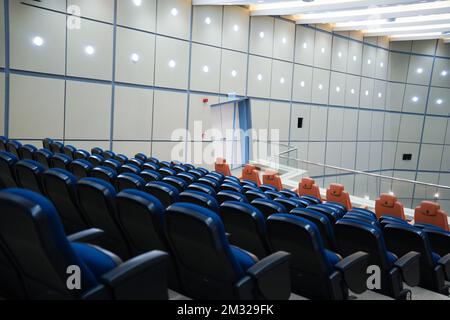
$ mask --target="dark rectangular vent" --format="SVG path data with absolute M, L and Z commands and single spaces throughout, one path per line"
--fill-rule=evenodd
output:
M 403 161 L 411 161 L 412 159 L 412 154 L 403 154 Z
M 298 118 L 298 125 L 297 123 L 298 128 L 302 128 L 303 126 L 303 118 Z

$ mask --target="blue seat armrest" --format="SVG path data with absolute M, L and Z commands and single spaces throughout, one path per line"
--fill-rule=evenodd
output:
M 348 256 L 339 262 L 334 266 L 336 270 L 342 273 L 345 282 L 347 287 L 352 291 L 357 294 L 361 294 L 367 290 L 367 282 L 366 284 L 367 276 L 367 270 L 369 258 L 369 254 L 360 251 Z
M 162 251 L 155 250 L 140 255 L 125 262 L 101 277 L 101 282 L 110 290 L 113 297 L 118 300 L 168 300 L 167 274 L 168 254 Z
M 279 251 L 268 256 L 255 264 L 247 270 L 247 275 L 251 277 L 262 299 L 275 300 L 285 300 L 289 299 L 291 292 L 290 270 L 289 263 L 291 255 L 290 253 Z
M 441 258 L 438 262 L 439 265 L 443 265 L 442 266 L 444 270 L 445 276 L 447 281 L 450 281 L 450 253 Z
M 74 242 L 87 243 L 95 245 L 101 244 L 102 240 L 105 239 L 105 233 L 103 230 L 95 228 L 91 228 L 91 229 L 84 230 L 74 234 L 70 235 L 67 237 L 70 242 Z
M 420 258 L 421 254 L 415 251 L 411 251 L 400 258 L 393 264 L 399 268 L 403 279 L 409 286 L 414 287 L 418 285 L 420 281 Z

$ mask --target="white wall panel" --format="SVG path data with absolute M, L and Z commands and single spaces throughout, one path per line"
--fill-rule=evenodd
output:
M 111 91 L 112 89 L 110 85 L 97 84 L 71 81 L 67 81 L 66 96 L 65 129 L 66 139 L 83 140 L 106 140 L 110 139 L 111 121 Z
M 10 91 L 9 132 L 10 137 L 18 139 L 41 139 L 47 137 L 52 137 L 59 139 L 63 139 L 64 111 L 64 80 L 46 79 L 16 75 L 11 75 Z
M 188 85 L 189 55 L 189 44 L 183 41 L 157 36 L 156 41 L 155 86 L 174 88 L 181 89 L 186 89 Z
M 408 83 L 424 85 L 428 85 L 430 80 L 432 69 L 433 62 L 433 58 L 431 57 L 418 56 L 412 55 L 410 59 L 408 75 L 407 81 Z
M 441 167 L 441 162 L 443 150 L 443 146 L 435 145 L 429 145 L 424 143 L 421 147 L 419 163 L 419 170 L 439 171 Z
M 239 95 L 245 95 L 246 91 L 247 72 L 247 55 L 239 52 L 226 50 L 222 50 L 221 67 L 220 92 L 226 94 L 231 93 L 235 93 Z
M 293 101 L 311 102 L 312 92 L 312 86 L 313 68 L 311 67 L 294 64 L 294 69 L 293 92 Z
M 270 110 L 269 125 L 270 130 L 279 130 L 279 135 L 280 141 L 289 141 L 289 126 L 285 125 L 289 123 L 291 106 L 290 103 L 271 102 L 270 106 Z
M 349 40 L 339 37 L 334 36 L 333 40 L 332 61 L 331 69 L 342 72 L 346 72 L 347 70 L 348 50 L 349 44 Z
M 426 117 L 423 135 L 423 143 L 444 144 L 445 140 L 445 136 L 447 129 L 447 119 L 440 117 Z
M 167 35 L 178 38 L 185 39 L 189 39 L 189 32 L 191 20 L 191 0 L 165 0 L 163 1 L 158 1 L 157 8 L 157 32 L 161 34 Z
M 332 36 L 328 33 L 321 32 L 317 31 L 315 39 L 314 60 L 314 66 L 323 68 L 330 69 L 331 63 L 332 40 Z
M 113 28 L 111 25 L 103 24 L 84 19 L 81 22 L 82 27 L 79 29 L 68 29 L 67 36 L 67 74 L 72 76 L 88 78 L 92 78 L 106 80 L 111 80 L 112 76 L 112 62 L 113 55 L 111 54 L 113 49 Z
M 148 85 L 150 86 L 154 84 L 155 45 L 155 36 L 151 34 L 118 27 L 117 29 L 116 58 L 116 82 L 122 82 Z
M 114 0 L 102 0 L 98 1 L 86 0 L 68 0 L 67 3 L 68 6 L 76 6 L 80 8 L 80 12 L 82 17 L 103 21 L 107 22 L 112 23 L 114 19 Z
M 248 84 L 248 94 L 249 96 L 269 98 L 270 97 L 272 62 L 270 59 L 254 56 L 250 56 L 249 61 Z
M 237 50 L 242 51 L 248 51 L 249 25 L 249 10 L 247 9 L 235 6 L 225 6 L 223 16 L 223 33 L 222 46 L 225 48 Z
M 420 142 L 421 134 L 422 134 L 423 118 L 422 116 L 410 115 L 403 114 L 401 117 L 400 129 L 399 136 L 398 140 L 404 142 Z
M 66 22 L 65 15 L 24 5 L 17 1 L 10 1 L 10 62 L 11 68 L 39 72 L 58 74 L 64 74 L 65 68 L 65 26 Z M 0 51 L 3 52 L 0 56 L 3 65 L 4 65 L 4 40 L 0 38 L 2 45 Z M 40 46 L 35 44 L 36 39 L 42 40 Z M 3 29 L 4 23 L 1 24 Z M 110 56 L 112 51 L 109 51 Z
M 310 109 L 310 133 L 309 140 L 318 141 L 325 141 L 326 137 L 327 123 L 327 109 L 323 107 L 311 106 Z
M 273 60 L 272 69 L 271 98 L 281 100 L 291 100 L 292 84 L 292 77 L 293 67 L 292 63 L 284 62 L 276 60 Z
M 220 70 L 221 50 L 218 48 L 201 45 L 197 44 L 193 44 L 192 47 L 191 76 L 191 89 L 196 91 L 217 92 L 219 91 L 220 83 Z
M 155 90 L 154 95 L 153 131 L 153 140 L 166 140 L 168 141 L 172 140 L 177 141 L 180 139 L 180 135 L 172 136 L 177 129 L 185 129 L 186 127 L 187 99 L 186 94 L 166 91 Z
M 429 96 L 427 112 L 429 114 L 450 116 L 450 89 L 442 88 L 436 88 L 432 87 L 430 90 L 430 94 Z
M 114 131 L 113 140 L 145 140 L 150 141 L 152 132 L 153 97 L 153 90 L 116 86 L 115 91 L 114 127 Z
M 219 100 L 217 96 L 207 95 L 199 95 L 195 94 L 190 96 L 189 115 L 189 121 L 188 128 L 190 136 L 188 140 L 202 141 L 203 140 L 211 140 L 210 130 L 212 127 L 212 120 L 211 105 L 219 103 Z M 208 103 L 204 103 L 203 99 L 208 99 Z
M 126 1 L 122 0 L 117 2 L 117 24 L 120 25 L 142 30 L 153 32 L 156 30 L 156 8 L 157 0 L 142 0 L 140 5 L 138 6 L 132 1 Z
M 193 20 L 192 41 L 199 42 L 216 46 L 220 46 L 222 42 L 222 16 L 223 8 L 220 6 L 195 6 L 193 9 Z
M 423 114 L 425 111 L 428 89 L 427 87 L 415 85 L 411 85 L 407 84 L 404 97 L 403 107 L 402 111 L 405 112 L 419 113 Z
M 322 104 L 328 104 L 329 99 L 328 95 L 330 76 L 330 71 L 315 68 L 313 72 L 312 98 L 312 102 Z
M 275 19 L 274 30 L 274 46 L 273 57 L 282 60 L 293 61 L 294 56 L 295 28 L 295 24 L 292 22 L 279 19 Z
M 313 29 L 301 26 L 297 26 L 296 37 L 296 48 L 295 52 L 296 52 L 295 62 L 300 64 L 313 65 L 314 59 L 315 34 L 315 30 Z
M 270 57 L 272 57 L 273 53 L 274 31 L 274 18 L 270 17 L 256 17 L 251 17 L 250 42 L 250 53 Z

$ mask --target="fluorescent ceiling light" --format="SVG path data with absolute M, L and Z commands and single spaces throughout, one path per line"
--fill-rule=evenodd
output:
M 389 19 L 377 19 L 361 21 L 356 21 L 340 22 L 335 24 L 333 28 L 334 31 L 346 31 L 367 29 L 376 28 L 401 27 L 414 26 L 419 24 L 423 26 L 431 24 L 433 25 L 437 24 L 450 23 L 450 14 L 437 14 L 435 15 L 421 15 L 409 17 L 400 17 L 392 21 Z
M 383 19 L 415 16 L 420 15 L 435 14 L 450 13 L 450 1 L 440 1 L 393 6 L 380 7 L 354 10 L 349 10 L 331 11 L 319 13 L 301 14 L 294 17 L 298 24 L 311 24 L 341 22 L 353 20 L 368 20 L 377 17 L 377 19 Z
M 390 36 L 390 41 L 401 41 L 420 40 L 437 39 L 442 37 L 442 32 L 432 32 L 430 33 L 420 33 L 404 34 L 394 35 Z
M 443 31 L 450 30 L 450 23 L 445 24 L 431 25 L 425 25 L 421 25 L 406 27 L 385 28 L 375 29 L 362 30 L 365 36 L 386 36 L 398 34 L 408 34 L 416 32 L 439 31 Z
M 314 13 L 328 11 L 359 9 L 366 9 L 372 7 L 376 4 L 378 6 L 408 4 L 416 2 L 418 0 L 375 0 L 377 1 L 369 0 L 317 0 L 313 1 L 272 1 L 271 3 L 261 4 L 251 4 L 251 1 L 240 1 L 240 4 L 246 4 L 250 3 L 250 8 L 252 16 L 273 15 L 292 15 L 304 13 Z M 196 0 L 194 4 L 200 1 Z M 208 4 L 212 4 L 210 0 Z M 209 1 L 201 1 L 205 2 Z

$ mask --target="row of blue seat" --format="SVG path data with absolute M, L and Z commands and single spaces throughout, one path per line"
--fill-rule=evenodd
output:
M 400 259 L 387 250 L 384 232 L 385 228 L 393 229 L 393 222 L 386 219 L 378 222 L 372 212 L 361 209 L 355 209 L 348 213 L 338 204 L 321 204 L 319 199 L 301 197 L 289 190 L 277 191 L 269 186 L 258 187 L 250 181 L 240 181 L 234 177 L 226 177 L 215 172 L 197 176 L 185 176 L 185 171 L 165 176 L 166 181 L 154 181 L 143 185 L 140 177 L 132 173 L 127 173 L 128 178 L 126 188 L 142 189 L 156 196 L 169 213 L 171 204 L 190 203 L 198 206 L 196 218 L 205 220 L 218 216 L 222 218 L 218 223 L 224 223 L 230 243 L 250 252 L 263 259 L 277 249 L 291 252 L 291 276 L 293 291 L 311 298 L 346 298 L 350 286 L 355 292 L 365 290 L 361 285 L 366 277 L 362 266 L 367 264 L 369 260 L 382 268 L 382 287 L 379 291 L 397 298 L 406 298 L 409 292 L 403 289 L 402 280 L 406 280 L 411 285 L 417 284 L 419 280 L 426 284 L 423 276 L 419 276 L 418 262 L 422 263 L 424 255 L 419 256 L 410 251 L 397 254 Z M 434 253 L 433 265 L 439 282 L 448 275 L 445 253 L 439 252 L 439 260 Z M 353 269 L 351 278 L 341 265 L 350 265 L 358 269 Z M 194 287 L 186 290 L 193 296 L 201 296 Z M 174 262 L 173 267 L 180 273 L 182 268 Z M 343 260 L 335 253 L 336 251 L 347 258 Z M 68 175 L 71 173 L 59 171 L 58 175 Z M 338 232 L 346 228 L 351 228 L 348 232 Z M 204 215 L 199 218 L 199 207 Z M 359 251 L 369 252 L 368 257 Z M 359 233 L 363 241 L 354 235 Z M 99 180 L 95 182 L 101 185 L 104 181 Z M 241 253 L 244 260 L 251 261 Z M 123 208 L 131 208 L 131 203 Z M 421 273 L 428 269 L 420 268 Z M 184 278 L 192 276 L 189 272 Z M 183 288 L 190 287 L 183 283 Z M 343 285 L 342 277 L 346 278 Z

